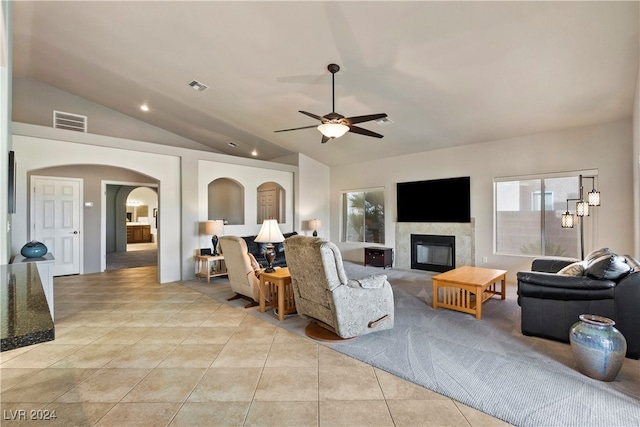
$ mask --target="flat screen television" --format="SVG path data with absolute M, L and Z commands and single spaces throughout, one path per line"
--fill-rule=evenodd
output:
M 452 178 L 397 183 L 397 222 L 432 222 L 455 223 L 471 223 L 470 208 L 470 177 L 458 177 Z

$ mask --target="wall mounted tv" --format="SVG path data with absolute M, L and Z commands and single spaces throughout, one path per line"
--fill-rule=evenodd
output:
M 397 183 L 397 222 L 433 222 L 456 223 L 471 223 L 470 208 L 470 177 L 459 177 L 453 178 Z

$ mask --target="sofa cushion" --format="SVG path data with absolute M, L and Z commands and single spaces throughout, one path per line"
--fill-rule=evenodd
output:
M 561 275 L 572 276 L 583 276 L 585 272 L 585 262 L 579 261 L 568 265 L 557 272 L 557 274 Z
M 260 250 L 260 244 L 254 241 L 256 237 L 255 235 L 253 236 L 246 236 L 242 237 L 245 241 L 247 245 L 247 251 L 255 255 L 256 254 L 261 254 L 264 252 Z
M 587 263 L 585 274 L 587 276 L 596 279 L 607 279 L 616 281 L 630 273 L 632 268 L 626 261 L 624 257 L 614 254 L 601 255 L 602 256 Z

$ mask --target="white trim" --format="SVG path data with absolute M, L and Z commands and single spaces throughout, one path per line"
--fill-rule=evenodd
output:
M 150 183 L 133 182 L 125 181 L 101 180 L 101 202 L 100 225 L 100 268 L 102 272 L 106 271 L 106 193 L 107 185 L 117 185 L 132 186 L 154 188 L 159 188 L 158 184 Z M 160 254 L 158 249 L 158 264 L 159 262 Z M 159 249 L 159 242 L 156 243 Z M 159 191 L 158 193 L 158 200 L 159 198 Z M 159 239 L 159 232 L 158 237 Z
M 598 169 L 587 169 L 589 170 L 566 171 L 560 172 L 544 173 L 538 174 L 520 175 L 497 177 L 493 178 L 494 183 L 499 182 L 511 181 L 520 180 L 526 180 L 547 178 L 570 177 L 582 175 L 586 177 L 587 176 L 598 176 Z

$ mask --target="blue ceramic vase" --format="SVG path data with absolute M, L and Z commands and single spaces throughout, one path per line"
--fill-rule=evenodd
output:
M 21 255 L 27 258 L 35 258 L 42 257 L 48 252 L 48 248 L 43 243 L 34 240 L 24 245 L 21 249 Z
M 612 381 L 616 377 L 620 370 L 625 357 L 627 346 L 626 340 L 620 331 L 614 327 L 615 322 L 605 317 L 594 315 L 584 314 L 579 316 L 580 321 L 574 324 L 570 330 L 570 343 L 578 370 L 589 377 L 603 381 Z

